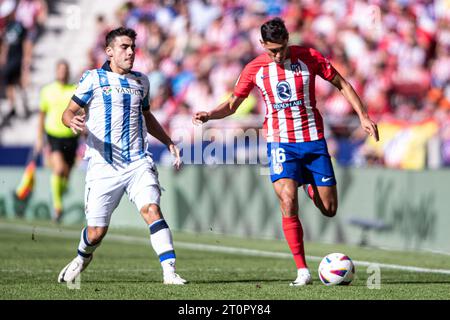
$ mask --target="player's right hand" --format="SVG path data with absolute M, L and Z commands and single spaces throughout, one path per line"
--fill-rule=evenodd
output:
M 208 121 L 209 119 L 209 113 L 204 111 L 200 111 L 200 112 L 195 113 L 192 118 L 192 121 L 194 125 L 200 125 Z
M 85 127 L 85 115 L 75 115 L 70 121 L 70 127 L 72 131 L 74 134 L 78 134 L 84 131 Z

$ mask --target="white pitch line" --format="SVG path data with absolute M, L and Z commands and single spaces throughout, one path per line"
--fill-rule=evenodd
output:
M 158 268 L 154 268 L 138 269 L 131 268 L 127 269 L 121 268 L 119 269 L 88 269 L 82 272 L 91 273 L 112 273 L 116 272 L 131 273 L 145 273 L 158 272 L 162 269 Z M 39 269 L 31 270 L 24 268 L 12 268 L 8 269 L 4 268 L 0 269 L 0 273 L 55 273 L 60 271 L 60 268 L 56 269 Z M 192 272 L 197 271 L 213 273 L 216 272 L 224 272 L 228 270 L 221 268 L 178 268 L 177 266 L 177 271 L 186 272 Z M 276 270 L 271 270 L 272 273 L 276 272 L 281 273 L 287 272 L 292 269 L 281 269 L 277 268 Z M 233 268 L 233 272 L 239 272 L 250 271 L 246 268 Z
M 267 251 L 214 245 L 192 243 L 188 242 L 175 241 L 173 245 L 177 248 L 181 248 L 200 251 L 215 252 L 252 256 L 281 258 L 292 258 L 291 253 L 284 253 Z M 37 235 L 46 235 L 64 238 L 76 238 L 80 237 L 80 232 L 76 231 L 57 229 L 45 227 L 37 227 L 15 224 L 0 224 L 0 230 L 12 230 L 17 232 L 34 234 Z M 450 270 L 446 269 L 435 269 L 400 265 L 366 261 L 352 260 L 356 266 L 365 266 L 376 265 L 381 268 L 390 269 L 413 272 L 424 273 L 450 274 Z M 149 238 L 112 234 L 107 234 L 107 240 L 129 243 L 138 243 L 149 244 L 150 242 Z M 306 256 L 307 259 L 314 261 L 321 261 L 323 257 L 311 256 Z

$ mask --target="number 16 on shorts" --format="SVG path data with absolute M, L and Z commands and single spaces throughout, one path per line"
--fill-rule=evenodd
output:
M 285 150 L 282 148 L 271 149 L 271 154 L 272 162 L 271 160 L 272 165 L 272 169 L 274 174 L 280 174 L 283 170 L 283 164 L 286 160 Z

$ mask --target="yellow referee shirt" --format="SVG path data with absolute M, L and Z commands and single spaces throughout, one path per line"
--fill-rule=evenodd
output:
M 63 124 L 61 119 L 62 115 L 75 91 L 77 85 L 67 84 L 63 84 L 58 82 L 54 82 L 43 87 L 40 94 L 40 110 L 46 113 L 45 122 L 45 131 L 50 135 L 59 138 L 67 138 L 75 136 L 72 131 Z

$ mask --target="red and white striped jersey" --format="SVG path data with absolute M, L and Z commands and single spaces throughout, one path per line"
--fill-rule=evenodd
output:
M 262 54 L 246 65 L 238 79 L 233 94 L 238 97 L 247 97 L 255 85 L 259 88 L 266 103 L 266 112 L 264 124 L 264 129 L 267 133 L 267 142 L 282 142 L 289 143 L 313 141 L 324 137 L 324 129 L 322 116 L 316 107 L 315 92 L 315 76 L 319 75 L 324 79 L 330 81 L 335 77 L 336 71 L 328 60 L 314 49 L 300 46 L 289 46 L 289 56 L 283 64 L 277 64 L 271 60 L 267 54 Z

